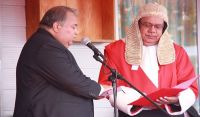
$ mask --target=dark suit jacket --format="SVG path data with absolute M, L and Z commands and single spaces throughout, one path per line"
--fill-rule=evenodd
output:
M 50 33 L 43 29 L 39 29 L 27 42 L 23 48 L 17 66 L 17 90 L 15 108 L 14 113 L 14 117 L 94 117 L 93 99 L 98 96 L 101 89 L 99 84 L 84 75 L 78 66 L 71 52 L 56 40 L 54 38 Z

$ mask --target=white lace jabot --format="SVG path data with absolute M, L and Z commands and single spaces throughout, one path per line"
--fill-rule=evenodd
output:
M 153 46 L 143 46 L 143 52 L 141 65 L 140 65 L 141 67 L 148 77 L 153 83 L 157 88 L 158 86 L 158 71 L 159 69 L 157 57 L 157 45 Z

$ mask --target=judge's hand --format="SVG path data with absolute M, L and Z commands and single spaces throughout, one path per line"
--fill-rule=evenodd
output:
M 155 103 L 162 104 L 179 104 L 179 100 L 178 97 L 161 97 L 155 101 L 157 102 Z

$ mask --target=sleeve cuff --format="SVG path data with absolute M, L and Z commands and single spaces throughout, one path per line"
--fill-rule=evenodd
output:
M 189 88 L 185 90 L 181 92 L 180 92 L 178 97 L 179 99 L 179 105 L 175 105 L 171 106 L 169 105 L 165 105 L 165 107 L 167 111 L 170 115 L 178 115 L 182 114 L 188 110 L 186 109 L 188 109 L 195 103 L 196 99 L 196 97 L 193 91 L 191 91 L 193 90 Z M 174 108 L 175 107 L 177 108 Z

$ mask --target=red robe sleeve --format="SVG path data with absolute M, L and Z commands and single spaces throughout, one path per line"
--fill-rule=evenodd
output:
M 175 50 L 177 50 L 176 53 L 176 70 L 177 74 L 176 72 L 177 78 L 177 84 L 181 84 L 180 83 L 190 79 L 194 77 L 195 77 L 195 71 L 191 61 L 190 60 L 190 59 L 186 52 L 182 47 L 175 45 Z M 194 82 L 190 87 L 193 91 L 195 94 L 197 98 L 198 95 L 198 89 L 197 82 Z

